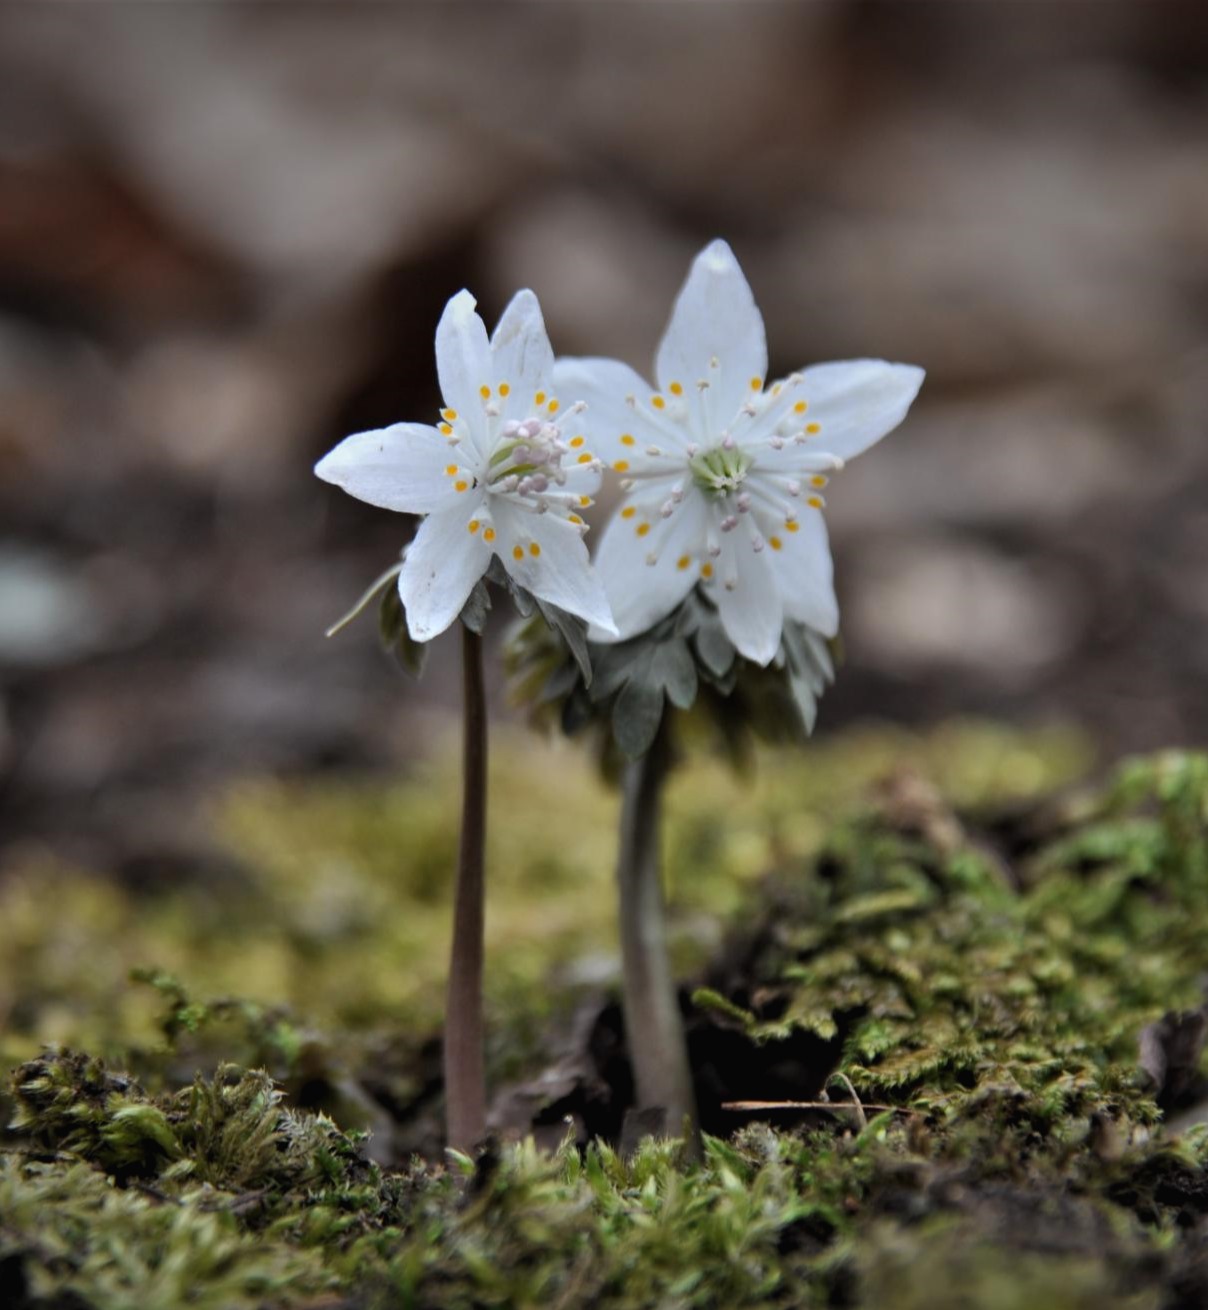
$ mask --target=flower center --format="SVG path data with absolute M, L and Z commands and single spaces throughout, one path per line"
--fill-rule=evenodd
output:
M 560 463 L 569 449 L 561 440 L 561 431 L 553 422 L 530 416 L 524 420 L 507 422 L 502 429 L 501 438 L 490 459 L 489 484 L 505 491 L 516 491 L 523 495 L 540 494 L 548 489 L 551 483 L 562 485 L 567 477 Z
M 689 468 L 696 483 L 702 490 L 715 496 L 724 495 L 739 488 L 753 462 L 753 457 L 745 452 L 729 438 L 725 442 L 693 456 L 689 463 Z

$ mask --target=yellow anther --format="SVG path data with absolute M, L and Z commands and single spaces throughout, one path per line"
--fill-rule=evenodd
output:
M 660 395 L 654 395 L 651 399 L 651 404 L 655 409 L 662 410 L 665 406 L 665 399 Z
M 591 462 L 593 457 L 590 453 L 585 451 L 578 456 L 577 464 L 586 464 Z
M 768 543 L 772 549 L 777 551 L 781 550 L 783 544 L 779 537 L 771 536 Z
M 459 466 L 456 464 L 451 464 L 446 467 L 446 474 L 449 476 L 453 476 L 457 474 L 459 470 Z
M 811 477 L 810 480 L 811 485 L 817 488 L 825 488 L 828 484 L 828 477 L 819 474 Z
M 707 561 L 702 564 L 700 572 L 703 579 L 710 579 L 713 575 L 713 567 L 711 563 Z
M 626 472 L 630 467 L 629 461 L 624 460 L 619 460 L 614 463 L 615 472 Z
M 687 570 L 691 562 L 689 555 L 682 555 L 677 562 L 677 569 L 681 571 Z
M 795 520 L 790 519 L 785 522 L 785 530 L 791 533 L 795 533 L 799 531 L 800 527 L 799 523 Z
M 450 423 L 456 420 L 458 416 L 457 411 L 451 408 L 446 408 L 441 411 L 442 417 Z
M 573 448 L 577 449 L 581 447 L 585 444 L 585 436 L 579 435 L 571 439 L 569 445 Z
M 581 517 L 576 514 L 572 513 L 568 515 L 568 522 L 578 526 L 582 525 L 584 521 Z
M 800 414 L 804 414 L 807 410 L 808 406 L 808 402 L 801 400 L 796 402 L 793 408 L 795 413 Z
M 443 435 L 448 436 L 453 435 L 453 428 L 447 422 L 442 422 L 439 426 L 439 430 Z
M 749 384 L 751 389 L 754 391 L 758 391 L 762 390 L 762 379 L 758 377 L 752 377 Z
M 478 520 L 471 520 L 467 525 L 469 533 L 474 534 L 478 532 L 480 525 Z
M 519 561 L 523 559 L 524 553 L 523 549 L 518 543 L 513 549 L 513 555 L 515 560 Z
M 456 491 L 460 493 L 467 491 L 469 484 L 466 480 L 459 480 L 454 483 L 455 492 Z
M 590 496 L 586 495 L 580 495 L 578 503 L 582 507 L 588 507 L 593 503 Z
M 560 403 L 557 399 L 551 399 L 548 404 L 548 409 L 551 415 L 558 410 Z
M 636 508 L 633 506 L 627 506 L 621 510 L 621 517 L 624 519 L 631 519 L 636 513 Z
M 622 445 L 629 446 L 633 446 L 635 443 L 635 438 L 630 434 L 621 434 L 620 441 Z
M 510 386 L 506 381 L 500 384 L 498 389 L 500 396 L 506 398 L 510 393 Z
M 485 400 L 490 398 L 491 394 L 491 389 L 488 385 L 484 384 L 480 388 L 480 396 Z
M 824 501 L 819 497 L 813 496 L 807 499 L 807 504 L 811 507 L 817 509 L 822 509 L 824 505 Z
M 546 393 L 543 391 L 538 391 L 534 397 L 534 403 L 538 406 L 544 405 L 546 398 Z
M 538 543 L 532 542 L 529 546 L 529 552 L 532 557 L 537 557 L 541 554 L 541 549 Z
M 779 395 L 782 389 L 782 384 L 778 383 L 773 386 L 771 396 L 775 397 Z
M 821 425 L 816 422 L 812 422 L 807 424 L 805 429 L 807 433 L 814 434 L 818 433 L 821 429 Z
M 489 527 L 484 530 L 484 540 L 488 542 L 493 542 L 496 537 L 496 533 L 494 529 Z
M 669 391 L 677 397 L 683 395 L 683 389 L 681 384 L 677 381 L 674 381 L 669 384 Z
M 646 522 L 642 522 L 636 527 L 635 532 L 638 537 L 643 537 L 649 533 L 650 529 L 650 524 Z

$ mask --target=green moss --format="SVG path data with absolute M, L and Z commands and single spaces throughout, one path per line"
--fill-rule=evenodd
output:
M 754 788 L 707 764 L 681 773 L 671 799 L 667 845 L 682 923 L 728 925 L 748 940 L 743 988 L 696 994 L 714 1021 L 770 1045 L 804 1031 L 821 1035 L 870 1114 L 812 1112 L 795 1135 L 754 1126 L 708 1144 L 701 1166 L 682 1166 L 675 1145 L 647 1143 L 628 1161 L 603 1144 L 544 1155 L 527 1143 L 390 1172 L 365 1160 L 361 1136 L 296 1107 L 270 1075 L 220 1063 L 225 1056 L 290 1075 L 316 1062 L 381 1079 L 367 1042 L 387 1027 L 425 1034 L 438 1011 L 444 949 L 452 791 L 447 764 L 396 788 L 246 787 L 219 806 L 217 822 L 249 872 L 221 901 L 182 889 L 139 902 L 115 886 L 62 870 L 18 873 L 0 886 L 0 972 L 11 1059 L 44 1035 L 85 1034 L 88 1051 L 133 1055 L 144 1086 L 92 1054 L 43 1054 L 20 1065 L 12 1082 L 13 1132 L 0 1158 L 0 1289 L 15 1305 L 408 1306 L 856 1306 L 879 1310 L 1158 1309 L 1208 1298 L 1208 1128 L 1172 1135 L 1136 1062 L 1140 1030 L 1165 1011 L 1199 1005 L 1208 892 L 1208 759 L 1175 753 L 1128 762 L 1103 785 L 1035 803 L 1077 767 L 1079 747 L 966 725 L 923 739 L 868 731 L 802 756 L 766 754 Z M 493 944 L 495 1030 L 514 1064 L 532 1059 L 549 1012 L 549 977 L 590 951 L 611 951 L 611 798 L 560 747 L 525 761 L 497 750 Z M 904 773 L 861 803 L 869 782 L 905 756 L 929 762 L 936 789 Z M 174 967 L 130 988 L 127 969 L 160 958 Z M 682 938 L 686 959 L 704 959 L 710 936 Z M 300 1016 L 340 1035 L 337 1053 Z

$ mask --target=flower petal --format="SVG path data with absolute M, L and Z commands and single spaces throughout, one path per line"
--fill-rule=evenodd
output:
M 379 507 L 405 513 L 428 513 L 458 501 L 460 494 L 454 487 L 460 479 L 446 470 L 459 465 L 458 452 L 433 426 L 402 423 L 348 436 L 314 466 L 317 477 L 338 486 L 356 498 Z M 472 483 L 472 473 L 466 477 Z
M 505 383 L 509 391 L 500 410 L 504 418 L 522 419 L 537 413 L 541 406 L 534 399 L 538 393 L 548 393 L 552 399 L 554 358 L 537 298 L 531 290 L 522 290 L 515 295 L 502 314 L 490 340 L 494 384 Z
M 499 497 L 493 505 L 493 520 L 499 536 L 497 550 L 504 565 L 513 578 L 536 597 L 553 604 L 610 634 L 615 632 L 609 604 L 599 577 L 593 568 L 579 529 L 555 512 L 534 513 Z
M 617 631 L 612 640 L 624 640 L 647 630 L 677 607 L 700 577 L 700 562 L 705 550 L 707 510 L 702 495 L 691 490 L 669 518 L 663 519 L 655 512 L 649 515 L 631 501 L 615 514 L 606 527 L 597 550 L 596 565 L 609 601 Z M 593 629 L 592 640 L 607 641 L 610 637 Z
M 677 300 L 657 355 L 656 372 L 660 387 L 666 391 L 678 382 L 686 391 L 701 380 L 709 380 L 708 403 L 718 431 L 728 426 L 751 392 L 752 380 L 761 388 L 766 377 L 767 353 L 764 324 L 750 287 L 729 245 L 716 239 L 697 256 Z
M 893 430 L 904 418 L 924 379 L 924 370 L 916 366 L 866 359 L 816 365 L 803 371 L 800 395 L 808 404 L 808 419 L 818 425 L 817 435 L 811 437 L 807 447 L 828 451 L 846 460 L 858 455 Z
M 719 583 L 712 587 L 710 594 L 716 605 L 725 631 L 739 653 L 759 664 L 766 665 L 774 658 L 780 646 L 783 618 L 783 608 L 768 549 L 756 552 L 736 530 L 725 538 L 718 568 Z M 733 588 L 723 585 L 727 579 L 734 583 Z
M 835 636 L 838 629 L 838 607 L 833 584 L 833 565 L 824 517 L 820 511 L 808 507 L 796 522 L 797 531 L 779 530 L 769 536 L 769 556 L 786 617 L 806 624 L 828 638 Z M 779 547 L 772 547 L 773 536 Z
M 473 430 L 478 427 L 473 418 L 481 414 L 483 402 L 480 387 L 491 384 L 493 377 L 491 350 L 484 323 L 475 310 L 476 300 L 466 289 L 449 299 L 436 329 L 435 344 L 437 368 L 441 391 L 445 404 L 463 415 Z
M 431 514 L 424 520 L 406 553 L 399 579 L 399 592 L 405 609 L 409 632 L 415 641 L 429 641 L 454 623 L 475 584 L 484 574 L 490 561 L 491 549 L 484 541 L 482 532 L 470 533 L 467 525 L 473 517 L 473 505 L 460 505 Z
M 651 444 L 662 445 L 680 452 L 692 439 L 692 434 L 665 416 L 657 415 L 645 406 L 653 391 L 650 384 L 626 364 L 616 360 L 596 357 L 561 357 L 556 361 L 553 374 L 555 390 L 565 405 L 582 400 L 588 406 L 581 420 L 592 450 L 610 463 L 634 450 L 644 450 Z M 628 403 L 631 396 L 638 404 Z

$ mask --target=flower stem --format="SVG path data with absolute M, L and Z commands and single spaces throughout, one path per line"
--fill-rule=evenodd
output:
M 463 804 L 447 1001 L 443 1059 L 446 1102 L 447 1145 L 464 1151 L 471 1148 L 486 1135 L 486 1109 L 482 983 L 484 947 L 484 855 L 486 806 L 487 720 L 483 677 L 481 637 L 462 624 L 463 696 Z
M 648 753 L 626 765 L 623 782 L 619 860 L 617 869 L 625 1019 L 628 1046 L 635 1077 L 638 1109 L 661 1107 L 665 1113 L 664 1124 L 669 1135 L 684 1134 L 688 1156 L 700 1158 L 698 1120 L 685 1034 L 667 948 L 666 918 L 659 857 L 663 787 L 671 764 L 665 721 Z

